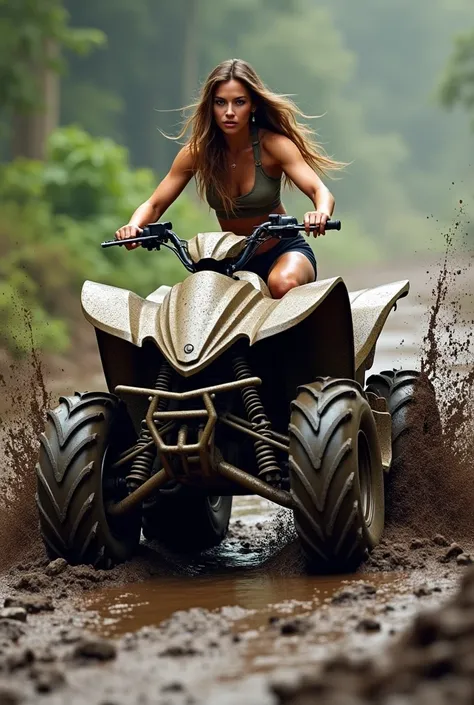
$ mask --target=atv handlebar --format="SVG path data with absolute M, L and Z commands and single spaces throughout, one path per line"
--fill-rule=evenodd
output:
M 243 267 L 253 255 L 261 244 L 270 237 L 279 237 L 282 239 L 293 238 L 302 230 L 306 229 L 304 224 L 298 223 L 297 218 L 292 216 L 277 214 L 271 214 L 268 221 L 256 227 L 253 233 L 247 239 L 247 243 L 239 258 L 234 263 L 229 266 L 228 270 L 229 276 Z M 341 222 L 328 220 L 325 226 L 325 230 L 341 230 Z M 310 231 L 320 230 L 318 225 L 308 227 Z
M 256 226 L 252 234 L 248 236 L 246 245 L 239 258 L 227 267 L 227 273 L 231 276 L 248 261 L 263 242 L 271 237 L 279 237 L 283 239 L 296 237 L 299 232 L 306 229 L 304 224 L 298 222 L 296 217 L 278 214 L 271 214 L 268 221 Z M 172 222 L 155 222 L 143 228 L 142 234 L 133 238 L 133 242 L 141 244 L 145 248 L 149 250 L 155 249 L 159 250 L 163 245 L 174 252 L 189 272 L 196 272 L 196 265 L 190 257 L 186 240 L 182 240 L 172 231 Z M 114 240 L 102 242 L 100 247 L 120 246 L 125 245 L 128 239 L 120 240 Z M 339 220 L 333 221 L 328 220 L 325 225 L 325 230 L 341 230 L 341 224 Z M 320 226 L 309 226 L 310 231 L 318 230 Z
M 137 242 L 150 251 L 154 249 L 160 250 L 161 246 L 163 246 L 174 251 L 184 266 L 191 272 L 195 272 L 195 265 L 188 252 L 186 241 L 179 238 L 172 230 L 172 222 L 157 222 L 150 224 L 142 229 L 142 234 L 133 238 L 133 242 Z M 102 242 L 100 247 L 120 246 L 125 245 L 128 239 L 120 240 L 114 239 L 114 240 Z M 173 246 L 168 245 L 167 242 L 171 242 Z

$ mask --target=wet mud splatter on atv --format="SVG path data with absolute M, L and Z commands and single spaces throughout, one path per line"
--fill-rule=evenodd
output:
M 14 562 L 37 546 L 42 554 L 43 549 L 40 543 L 37 513 L 35 502 L 35 469 L 40 435 L 43 430 L 46 413 L 50 400 L 46 389 L 40 355 L 35 346 L 30 312 L 23 308 L 18 312 L 20 335 L 25 337 L 30 351 L 18 361 L 10 361 L 8 367 L 0 377 L 0 389 L 2 397 L 0 427 L 1 466 L 0 481 L 0 570 L 5 570 Z

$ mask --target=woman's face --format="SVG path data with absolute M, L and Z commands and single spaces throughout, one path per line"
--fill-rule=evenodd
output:
M 252 108 L 251 96 L 245 85 L 237 80 L 233 79 L 228 81 L 219 83 L 214 94 L 213 105 L 214 117 L 218 126 L 224 133 L 229 135 L 238 133 L 247 126 L 250 119 Z

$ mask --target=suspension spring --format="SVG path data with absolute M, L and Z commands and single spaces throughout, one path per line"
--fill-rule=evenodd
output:
M 271 423 L 267 416 L 259 395 L 257 389 L 253 386 L 243 387 L 241 393 L 243 402 L 248 419 L 252 425 L 252 429 L 265 437 L 271 437 L 270 429 Z M 275 453 L 271 445 L 262 440 L 256 440 L 254 444 L 258 469 L 258 476 L 265 481 L 273 486 L 279 486 L 281 481 L 281 471 L 276 459 Z M 232 362 L 234 374 L 237 380 L 241 380 L 252 376 L 250 367 L 243 356 L 236 356 Z
M 130 491 L 134 490 L 145 482 L 151 475 L 152 468 L 156 457 L 156 446 L 153 445 L 135 457 L 132 464 L 130 471 L 126 478 L 127 485 Z M 158 391 L 169 391 L 172 378 L 172 369 L 168 363 L 164 361 L 161 366 L 154 387 Z M 142 447 L 151 442 L 153 438 L 149 430 L 145 418 L 141 422 L 141 430 L 136 445 Z M 158 404 L 157 411 L 165 411 L 168 405 L 168 400 L 162 398 Z

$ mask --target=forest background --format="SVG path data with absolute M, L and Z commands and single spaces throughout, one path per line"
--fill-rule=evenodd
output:
M 360 0 L 195 0 L 0 0 L 0 348 L 10 357 L 20 357 L 29 346 L 21 311 L 31 318 L 35 345 L 45 352 L 74 354 L 74 329 L 80 317 L 80 289 L 85 278 L 120 286 L 144 295 L 163 283 L 172 284 L 186 274 L 171 253 L 126 252 L 123 248 L 101 249 L 98 243 L 111 237 L 166 173 L 180 145 L 162 135 L 178 133 L 183 114 L 180 108 L 194 101 L 207 74 L 220 61 L 234 56 L 249 61 L 273 91 L 290 95 L 306 114 L 321 116 L 310 122 L 326 152 L 350 165 L 328 184 L 337 199 L 336 216 L 343 221 L 343 230 L 314 242 L 322 278 L 338 274 L 338 267 L 377 265 L 431 255 L 444 246 L 439 234 L 449 227 L 461 199 L 468 212 L 473 203 L 474 51 L 474 9 L 471 0 Z M 190 185 L 166 215 L 180 236 L 188 238 L 201 231 L 218 229 L 215 218 Z M 294 190 L 283 194 L 287 211 L 300 217 L 311 206 L 306 198 Z

